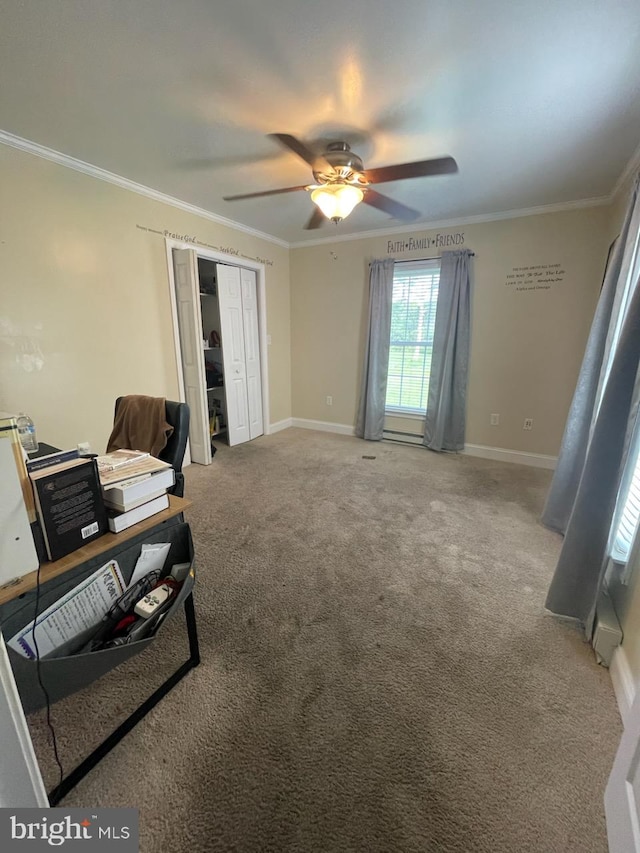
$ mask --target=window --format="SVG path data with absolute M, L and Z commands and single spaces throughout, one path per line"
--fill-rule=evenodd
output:
M 623 486 L 620 493 L 620 506 L 614 517 L 614 534 L 611 549 L 611 556 L 613 560 L 624 563 L 628 560 L 637 526 L 640 518 L 640 456 L 638 452 L 638 447 L 636 442 L 635 452 L 631 458 L 634 464 L 626 466 L 631 470 L 626 483 L 623 479 Z
M 392 413 L 425 414 L 427 404 L 440 273 L 440 260 L 397 263 L 394 269 L 390 346 L 385 410 Z
M 619 490 L 610 539 L 610 556 L 616 562 L 627 563 L 640 518 L 640 416 L 637 416 L 627 461 Z M 640 276 L 640 229 L 633 244 L 629 267 L 613 332 L 608 357 L 598 391 L 597 411 L 601 403 L 608 376 L 611 369 L 622 327 L 629 305 Z
M 594 419 L 599 411 L 606 384 L 612 365 L 625 316 L 640 274 L 640 229 L 639 229 L 632 246 L 629 266 L 627 272 L 619 303 L 616 296 L 613 307 L 613 313 L 617 315 L 613 329 L 608 333 L 605 353 L 605 360 L 598 387 Z M 614 249 L 615 240 L 611 247 L 610 252 Z

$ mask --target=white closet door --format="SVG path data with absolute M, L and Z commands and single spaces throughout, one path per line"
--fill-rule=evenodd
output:
M 245 356 L 247 383 L 249 428 L 251 440 L 263 434 L 263 421 L 259 335 L 256 274 L 253 270 L 241 269 L 242 301 L 244 324 Z
M 218 264 L 217 269 L 218 292 L 223 353 L 223 366 L 227 411 L 227 422 L 229 445 L 231 446 L 250 440 L 244 329 L 242 302 L 241 277 L 239 268 Z
M 211 449 L 202 339 L 202 320 L 200 304 L 197 264 L 197 256 L 194 250 L 177 249 L 173 251 L 178 319 L 186 400 L 190 409 L 190 428 L 189 435 L 192 461 L 205 465 L 212 464 Z

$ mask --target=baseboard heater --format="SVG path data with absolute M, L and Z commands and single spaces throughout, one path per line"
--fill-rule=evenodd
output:
M 615 649 L 622 643 L 623 633 L 619 623 L 610 597 L 604 588 L 600 593 L 597 604 L 596 621 L 592 642 L 598 663 L 606 667 L 610 666 Z
M 389 430 L 385 429 L 383 432 L 383 439 L 397 442 L 415 444 L 422 444 L 423 436 L 419 434 L 411 433 L 395 430 Z

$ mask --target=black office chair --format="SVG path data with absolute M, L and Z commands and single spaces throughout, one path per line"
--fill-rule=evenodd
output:
M 184 476 L 182 472 L 182 465 L 189 433 L 190 419 L 190 412 L 188 404 L 165 400 L 165 415 L 167 423 L 173 427 L 173 432 L 169 438 L 165 447 L 158 456 L 161 460 L 171 464 L 175 472 L 175 485 L 168 492 L 182 498 L 184 494 Z M 117 413 L 118 408 L 123 397 L 116 399 L 114 417 Z

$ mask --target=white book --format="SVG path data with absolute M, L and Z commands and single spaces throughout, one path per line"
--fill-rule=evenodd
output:
M 146 474 L 152 474 L 172 468 L 170 464 L 149 455 L 147 456 L 136 461 L 132 461 L 111 470 L 99 470 L 101 484 L 103 488 L 111 485 L 118 484 L 123 481 L 141 477 Z
M 130 501 L 125 504 L 105 499 L 104 504 L 108 511 L 112 511 L 115 513 L 123 513 L 128 512 L 163 495 L 167 494 L 167 488 L 161 488 L 134 500 Z
M 103 498 L 107 507 L 123 512 L 128 511 L 161 495 L 175 483 L 175 473 L 173 467 L 169 467 L 164 470 L 150 474 L 146 474 L 121 481 L 110 486 L 103 487 Z
M 99 472 L 104 473 L 109 472 L 130 464 L 138 462 L 145 458 L 149 457 L 149 453 L 136 450 L 120 449 L 104 455 L 98 456 L 96 460 Z
M 110 513 L 108 517 L 109 528 L 111 532 L 118 533 L 141 521 L 154 515 L 169 507 L 169 500 L 168 495 L 164 494 L 133 509 L 127 512 L 119 513 Z

